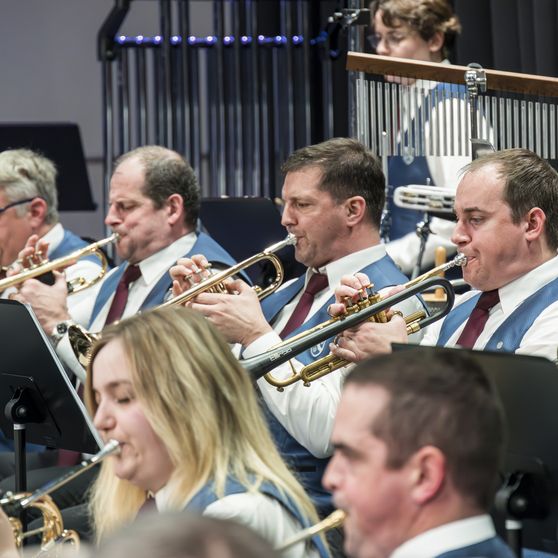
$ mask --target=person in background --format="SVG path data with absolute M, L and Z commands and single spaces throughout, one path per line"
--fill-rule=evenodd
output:
M 33 237 L 33 245 L 40 239 L 43 245 L 42 257 L 52 260 L 65 256 L 78 249 L 85 247 L 88 243 L 69 230 L 65 229 L 59 221 L 57 185 L 57 171 L 53 162 L 42 155 L 28 149 L 16 149 L 0 152 L 0 265 L 5 268 L 15 267 L 19 252 L 24 249 L 28 240 Z M 68 297 L 68 312 L 77 323 L 86 325 L 96 287 L 92 287 L 90 291 L 86 290 Z M 65 282 L 81 277 L 91 281 L 99 275 L 100 263 L 96 258 L 89 257 L 81 259 L 65 269 L 64 276 Z M 7 298 L 15 291 L 10 288 L 2 293 L 2 298 Z
M 440 63 L 449 63 L 448 56 L 461 29 L 460 23 L 449 0 L 374 0 L 370 5 L 373 33 L 368 37 L 377 55 Z M 424 185 L 430 184 L 454 191 L 457 185 L 459 170 L 470 161 L 470 157 L 460 156 L 417 155 L 410 149 L 401 154 L 390 157 L 388 164 L 388 182 L 390 194 L 388 201 L 389 222 L 383 223 L 388 231 L 390 241 L 387 245 L 387 251 L 405 273 L 410 274 L 415 265 L 419 251 L 420 240 L 415 231 L 418 223 L 423 220 L 423 213 L 416 210 L 397 207 L 393 202 L 393 191 L 396 187 L 413 184 Z M 434 254 L 436 246 L 444 246 L 449 253 L 456 251 L 450 240 L 453 223 L 448 220 L 434 217 L 429 225 L 432 231 L 427 243 L 422 263 L 425 268 L 431 267 L 434 262 Z M 425 110 L 421 120 L 424 124 L 426 141 L 430 137 L 431 131 L 437 129 L 436 119 L 438 106 L 432 105 L 432 111 Z M 444 84 L 421 81 L 413 85 L 431 93 L 437 88 L 444 88 Z M 417 114 L 406 114 L 407 107 L 403 105 L 400 109 L 400 120 L 403 124 L 414 119 Z M 411 143 L 407 129 L 398 138 L 399 143 Z M 387 76 L 388 81 L 393 81 L 409 83 L 409 79 Z M 463 131 L 452 131 L 456 136 L 455 146 L 459 135 L 463 135 L 463 142 L 469 142 Z M 456 104 L 452 110 L 456 113 L 460 108 Z

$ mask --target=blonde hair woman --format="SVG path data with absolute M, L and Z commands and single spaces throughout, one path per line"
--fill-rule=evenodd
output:
M 94 346 L 87 377 L 86 402 L 104 439 L 115 438 L 122 444 L 120 454 L 105 461 L 92 490 L 91 507 L 97 537 L 102 538 L 122 525 L 131 522 L 152 493 L 159 511 L 189 509 L 211 516 L 235 520 L 250 527 L 276 546 L 308 524 L 317 521 L 317 515 L 303 489 L 283 462 L 270 437 L 256 398 L 254 387 L 222 338 L 203 317 L 186 308 L 160 309 L 125 320 L 104 330 L 102 340 Z M 321 538 L 315 538 L 311 549 L 299 544 L 286 553 L 287 557 L 328 556 Z

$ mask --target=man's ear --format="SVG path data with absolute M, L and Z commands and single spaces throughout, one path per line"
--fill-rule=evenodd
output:
M 529 242 L 535 240 L 541 236 L 544 232 L 545 228 L 546 216 L 543 210 L 538 207 L 535 207 L 528 211 L 525 219 L 526 231 L 525 229 L 526 238 Z
M 184 202 L 182 196 L 176 193 L 171 195 L 167 199 L 168 215 L 169 223 L 173 225 L 180 220 L 183 221 L 184 217 Z
M 345 201 L 345 206 L 347 221 L 347 225 L 353 226 L 359 223 L 364 218 L 366 211 L 366 203 L 365 199 L 361 196 L 352 196 Z
M 47 203 L 44 199 L 39 197 L 35 197 L 28 205 L 28 216 L 29 223 L 31 227 L 34 231 L 39 229 L 45 222 L 46 216 L 48 212 L 48 207 Z
M 423 505 L 437 496 L 443 488 L 447 473 L 446 464 L 446 459 L 443 453 L 436 446 L 424 446 L 417 451 L 410 459 L 409 465 L 410 469 L 409 478 L 411 486 L 410 492 L 413 500 L 417 505 Z

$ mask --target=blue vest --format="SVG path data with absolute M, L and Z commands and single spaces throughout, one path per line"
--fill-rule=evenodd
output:
M 544 309 L 558 300 L 558 279 L 554 279 L 523 301 L 497 329 L 485 345 L 484 350 L 507 352 L 515 352 L 519 347 L 524 336 Z M 445 346 L 449 339 L 472 312 L 481 293 L 479 293 L 453 309 L 444 320 L 436 346 Z
M 278 501 L 300 524 L 302 529 L 304 529 L 310 526 L 308 519 L 304 516 L 292 500 L 279 491 L 277 487 L 272 483 L 268 481 L 264 481 L 259 486 L 258 491 L 269 497 Z M 194 511 L 198 513 L 203 513 L 208 506 L 220 499 L 215 493 L 213 483 L 210 482 L 200 489 L 187 505 L 186 510 Z M 245 493 L 249 490 L 234 478 L 228 477 L 225 487 L 224 496 Z M 320 557 L 325 558 L 329 557 L 329 553 L 319 536 L 314 536 L 311 540 L 319 552 Z
M 389 240 L 395 240 L 409 233 L 415 231 L 417 223 L 422 220 L 424 214 L 420 211 L 402 208 L 395 205 L 393 199 L 393 192 L 396 187 L 417 184 L 426 185 L 428 179 L 434 184 L 425 156 L 415 156 L 412 152 L 407 155 L 397 155 L 389 157 L 388 166 L 388 207 L 390 218 L 389 225 Z M 432 91 L 431 103 L 434 108 L 436 99 L 433 94 L 435 91 L 439 92 L 450 89 L 455 95 L 455 87 L 448 84 L 440 83 Z M 415 145 L 414 127 L 405 133 L 404 145 Z M 428 110 L 421 122 L 423 126 L 428 120 Z M 464 86 L 458 86 L 459 92 L 465 92 Z
M 197 239 L 192 248 L 184 257 L 197 254 L 203 254 L 209 262 L 221 264 L 230 267 L 236 263 L 232 256 L 211 238 L 204 233 L 199 233 Z M 123 262 L 102 284 L 96 299 L 90 319 L 89 325 L 91 325 L 100 311 L 115 291 L 119 281 L 129 263 Z M 156 306 L 162 303 L 166 294 L 172 286 L 171 276 L 167 273 L 164 273 L 145 299 L 140 308 L 142 310 Z
M 298 478 L 311 497 L 321 516 L 326 515 L 332 511 L 331 494 L 321 486 L 321 480 L 329 459 L 316 457 L 294 439 L 280 423 L 265 405 L 264 411 L 277 447 L 285 460 L 296 472 Z M 386 255 L 378 261 L 365 267 L 361 271 L 367 274 L 374 286 L 375 290 L 379 290 L 389 286 L 401 284 L 408 280 L 400 271 L 390 257 Z M 281 309 L 293 299 L 304 286 L 305 274 L 286 287 L 266 298 L 262 303 L 262 308 L 268 322 L 272 322 Z M 312 317 L 292 332 L 287 338 L 291 337 L 329 319 L 327 312 L 328 306 L 336 300 L 333 295 Z M 327 356 L 330 339 L 297 355 L 297 360 L 306 365 L 323 356 Z
M 469 558 L 473 557 L 494 558 L 513 558 L 516 556 L 512 551 L 504 542 L 501 538 L 495 536 L 495 537 L 467 546 L 449 551 L 436 556 L 436 558 Z

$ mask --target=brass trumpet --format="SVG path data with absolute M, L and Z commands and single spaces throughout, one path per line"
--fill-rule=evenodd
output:
M 281 285 L 284 277 L 283 267 L 280 260 L 274 253 L 285 247 L 296 243 L 296 237 L 290 233 L 284 240 L 272 245 L 261 252 L 227 269 L 212 275 L 208 278 L 189 289 L 163 303 L 158 307 L 165 307 L 177 304 L 184 304 L 203 292 L 228 292 L 224 282 L 241 271 L 260 261 L 268 260 L 272 262 L 276 272 L 275 280 L 265 288 L 255 287 L 260 300 L 272 293 Z M 68 332 L 70 344 L 76 358 L 83 367 L 87 367 L 92 344 L 99 338 L 101 334 L 88 332 L 75 323 L 69 327 Z
M 64 529 L 61 513 L 49 494 L 67 483 L 82 473 L 94 466 L 108 456 L 114 454 L 119 448 L 119 442 L 111 439 L 99 452 L 90 458 L 81 462 L 77 467 L 57 479 L 51 481 L 32 493 L 23 493 L 13 494 L 9 492 L 0 501 L 0 506 L 8 516 L 13 530 L 16 547 L 21 548 L 25 538 L 42 534 L 41 551 L 47 551 L 58 544 L 68 543 L 79 545 L 79 535 L 74 531 Z M 35 530 L 23 532 L 22 523 L 17 517 L 22 511 L 31 507 L 36 508 L 41 512 L 43 520 L 43 526 Z
M 256 381 L 262 376 L 281 391 L 285 386 L 290 385 L 299 380 L 303 380 L 306 386 L 311 381 L 331 372 L 347 364 L 345 360 L 329 355 L 303 368 L 298 373 L 294 371 L 290 377 L 284 380 L 275 379 L 267 372 L 313 346 L 337 335 L 343 331 L 372 318 L 377 321 L 375 316 L 380 315 L 393 306 L 411 297 L 436 287 L 442 288 L 446 293 L 447 298 L 444 306 L 437 310 L 433 315 L 422 317 L 411 315 L 406 321 L 410 319 L 411 334 L 427 326 L 448 314 L 452 307 L 455 297 L 450 281 L 440 277 L 430 277 L 419 282 L 413 281 L 411 286 L 396 294 L 371 303 L 366 299 L 348 308 L 347 314 L 333 318 L 316 326 L 311 329 L 285 341 L 265 353 L 240 361 Z
M 342 525 L 347 515 L 343 510 L 335 510 L 321 521 L 297 534 L 275 549 L 279 552 L 282 552 L 297 544 L 329 530 L 336 528 Z
M 171 298 L 159 307 L 164 307 L 176 304 L 183 304 L 191 300 L 203 292 L 220 292 L 224 293 L 228 292 L 224 282 L 228 279 L 258 262 L 269 260 L 275 268 L 276 274 L 275 280 L 271 284 L 264 288 L 256 286 L 255 289 L 260 300 L 273 293 L 282 284 L 284 277 L 284 273 L 281 261 L 274 253 L 287 246 L 296 244 L 296 237 L 289 233 L 285 239 L 268 247 L 261 252 L 242 261 L 225 270 L 216 273 L 175 297 Z
M 90 287 L 98 282 L 105 276 L 108 266 L 107 258 L 100 248 L 114 242 L 118 239 L 117 233 L 113 233 L 110 237 L 100 240 L 64 256 L 51 261 L 46 261 L 32 266 L 23 270 L 19 273 L 9 277 L 0 280 L 0 292 L 8 288 L 19 285 L 28 279 L 34 278 L 55 270 L 63 269 L 82 257 L 92 255 L 98 258 L 101 264 L 101 269 L 98 275 L 93 280 L 89 281 L 82 277 L 76 278 L 67 283 L 69 294 L 74 294 Z

